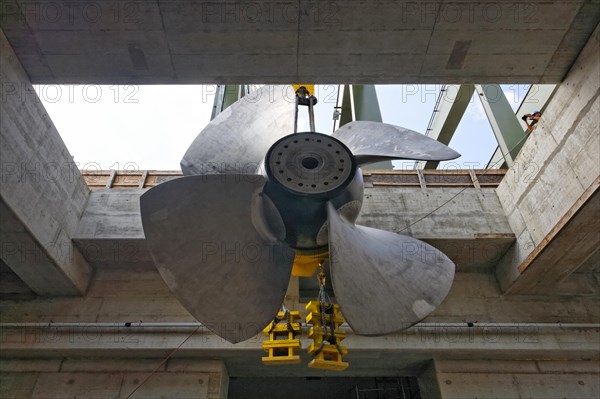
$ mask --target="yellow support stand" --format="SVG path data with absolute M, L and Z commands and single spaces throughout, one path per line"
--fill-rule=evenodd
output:
M 286 314 L 283 312 L 278 312 L 277 317 L 281 322 L 272 321 L 262 332 L 270 338 L 262 343 L 262 349 L 268 353 L 267 357 L 262 357 L 262 362 L 266 365 L 297 364 L 302 362 L 298 353 L 301 348 L 300 338 L 296 338 L 301 332 L 300 320 L 302 315 L 297 311 L 290 311 L 286 320 Z
M 318 301 L 310 301 L 305 308 L 310 312 L 306 319 L 306 323 L 312 325 L 308 335 L 313 341 L 308 350 L 308 354 L 313 354 L 314 358 L 309 362 L 308 367 L 313 368 L 341 371 L 346 369 L 350 364 L 343 361 L 342 357 L 347 355 L 347 347 L 340 344 L 347 334 L 338 330 L 345 321 L 341 315 L 339 305 L 333 305 L 333 313 L 325 315 L 325 320 L 329 331 L 325 337 L 320 310 L 320 305 Z M 333 335 L 338 345 L 323 342 L 331 339 L 331 333 L 330 328 L 332 321 L 334 329 Z

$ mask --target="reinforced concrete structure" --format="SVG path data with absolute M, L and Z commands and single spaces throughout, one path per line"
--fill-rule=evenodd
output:
M 175 2 L 171 1 L 58 3 L 8 0 L 2 3 L 0 26 L 0 398 L 260 398 L 268 396 L 292 398 L 375 398 L 388 392 L 407 398 L 595 398 L 600 396 L 600 31 L 598 1 L 540 2 L 382 2 L 376 6 L 360 2 L 253 3 Z M 146 250 L 137 201 L 146 188 L 177 176 L 179 172 L 100 173 L 83 175 L 76 167 L 55 126 L 32 89 L 33 83 L 286 83 L 293 81 L 352 83 L 556 83 L 537 129 L 528 137 L 508 169 L 456 171 L 365 171 L 365 202 L 359 223 L 418 237 L 446 252 L 458 266 L 453 287 L 443 304 L 418 325 L 388 337 L 366 337 L 347 332 L 349 368 L 343 374 L 305 368 L 309 356 L 302 354 L 303 365 L 263 366 L 260 337 L 233 346 L 218 338 L 187 314 L 164 284 Z M 299 310 L 314 296 L 316 286 L 293 277 L 286 296 L 286 306 Z

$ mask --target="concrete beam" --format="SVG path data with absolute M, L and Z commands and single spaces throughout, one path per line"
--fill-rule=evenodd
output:
M 38 295 L 75 295 L 84 293 L 90 278 L 91 269 L 71 240 L 87 202 L 89 190 L 60 136 L 45 110 L 5 36 L 0 31 L 0 48 L 1 52 L 0 85 L 2 89 L 0 101 L 0 179 L 0 212 L 2 219 L 0 226 L 0 258 Z
M 600 79 L 598 60 L 600 56 L 600 25 L 591 37 L 564 82 L 560 85 L 546 109 L 543 117 L 517 157 L 515 166 L 511 168 L 497 189 L 497 193 L 517 239 L 515 247 L 507 253 L 497 269 L 497 276 L 503 290 L 509 291 L 514 284 L 516 292 L 529 289 L 534 280 L 563 279 L 592 253 L 597 242 L 600 225 L 597 214 L 597 193 L 600 175 L 600 144 L 598 135 L 600 116 Z M 519 278 L 524 278 L 523 283 L 518 282 Z M 534 260 L 538 253 L 541 259 Z
M 321 83 L 343 82 L 356 84 L 409 83 L 533 83 L 561 81 L 600 18 L 595 1 L 550 2 L 539 0 L 529 2 L 505 1 L 496 3 L 435 0 L 427 3 L 384 0 L 375 9 L 368 3 L 354 1 L 345 3 L 304 1 L 288 3 L 257 2 L 251 3 L 175 2 L 171 1 L 135 2 L 87 1 L 76 4 L 5 0 L 0 11 L 0 25 L 15 48 L 19 58 L 34 83 L 169 84 L 217 83 L 221 84 L 310 82 Z
M 432 358 L 498 361 L 519 358 L 531 359 L 533 364 L 543 361 L 577 361 L 587 359 L 597 363 L 600 337 L 597 327 L 555 328 L 546 329 L 533 326 L 495 326 L 471 327 L 422 325 L 385 338 L 357 336 L 348 331 L 344 343 L 350 349 L 346 359 L 352 366 L 343 373 L 347 376 L 390 376 L 417 375 Z M 260 358 L 264 353 L 261 346 L 262 337 L 236 344 L 229 344 L 203 328 L 193 335 L 195 327 L 124 327 L 116 328 L 85 326 L 81 328 L 73 327 L 3 327 L 3 359 L 38 357 L 52 359 L 65 357 L 72 358 L 119 358 L 126 350 L 129 358 L 160 358 L 177 347 L 186 337 L 191 336 L 184 347 L 179 349 L 175 358 L 218 358 L 224 361 L 230 376 L 243 377 L 311 376 L 331 377 L 332 372 L 291 366 L 269 367 L 260 364 Z M 311 357 L 303 351 L 301 357 L 303 363 L 307 364 Z M 301 346 L 306 349 L 311 341 L 303 337 Z
M 56 260 L 67 262 L 74 254 L 69 253 L 70 242 L 50 242 L 42 244 L 29 232 L 27 228 L 0 198 L 0 239 L 1 250 L 0 255 L 3 262 L 13 270 L 19 281 L 25 282 L 29 289 L 39 295 L 72 295 L 78 293 L 73 284 L 56 263 Z M 82 258 L 78 261 L 85 262 Z
M 155 265 L 146 246 L 140 213 L 139 198 L 146 190 L 142 189 L 120 189 L 116 190 L 93 190 L 73 238 L 74 242 L 88 262 L 96 268 L 115 268 L 124 267 L 139 270 L 155 270 Z
M 506 288 L 506 294 L 539 295 L 546 295 L 553 292 L 560 283 L 577 270 L 592 256 L 600 246 L 600 177 L 595 184 L 591 186 L 557 224 L 517 268 L 521 274 L 516 281 Z
M 47 300 L 43 298 L 17 303 L 6 301 L 0 302 L 3 322 L 25 323 L 32 322 L 49 323 L 52 319 L 56 322 L 139 322 L 137 321 L 166 323 L 179 322 L 193 322 L 194 320 L 171 293 L 156 270 L 122 269 L 99 269 L 87 295 L 83 297 Z M 554 295 L 543 298 L 522 298 L 514 295 L 508 300 L 503 298 L 493 275 L 477 272 L 458 272 L 447 300 L 427 318 L 428 323 L 462 322 L 541 323 L 583 323 L 600 322 L 600 312 L 593 296 L 599 294 L 599 287 L 597 281 L 593 293 L 579 293 L 581 297 L 577 307 L 566 306 L 563 296 Z

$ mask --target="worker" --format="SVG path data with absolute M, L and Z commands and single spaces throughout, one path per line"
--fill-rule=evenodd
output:
M 531 112 L 531 113 L 523 115 L 521 119 L 523 120 L 527 128 L 526 131 L 527 133 L 531 133 L 535 128 L 540 119 L 542 114 L 539 110 L 535 110 Z

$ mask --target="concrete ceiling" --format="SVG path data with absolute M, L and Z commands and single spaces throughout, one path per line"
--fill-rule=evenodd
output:
M 303 0 L 287 1 L 220 2 L 159 0 L 141 1 L 88 0 L 77 2 L 2 0 L 0 25 L 33 83 L 105 83 L 174 84 L 221 83 L 288 83 L 292 81 L 306 81 L 318 83 L 464 83 L 556 83 L 561 81 L 600 19 L 598 1 L 445 1 L 411 2 L 381 1 L 377 2 L 355 1 L 340 2 Z

